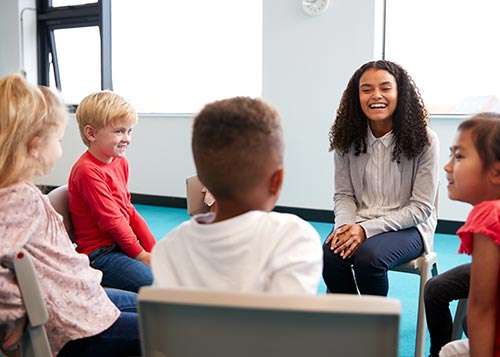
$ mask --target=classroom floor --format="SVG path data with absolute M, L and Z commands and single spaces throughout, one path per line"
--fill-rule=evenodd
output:
M 419 286 L 419 276 L 412 274 L 408 274 L 390 271 L 389 276 L 390 285 L 389 292 L 389 297 L 395 298 L 401 300 L 402 312 L 400 327 L 399 357 L 410 357 L 414 355 Z M 140 205 L 136 205 L 137 210 L 144 217 L 157 240 L 162 239 L 166 234 L 180 223 L 190 218 L 185 209 Z M 435 234 L 434 249 L 438 255 L 438 268 L 440 272 L 445 271 L 450 268 L 470 261 L 468 256 L 457 254 L 457 250 L 459 241 L 457 236 L 453 235 L 439 234 Z M 332 226 L 330 223 L 310 222 L 319 233 L 323 240 L 331 230 Z M 327 288 L 322 281 L 318 289 L 318 294 L 324 294 Z M 430 345 L 428 336 L 427 335 L 426 354 Z M 452 311 L 454 311 L 456 304 L 452 304 Z

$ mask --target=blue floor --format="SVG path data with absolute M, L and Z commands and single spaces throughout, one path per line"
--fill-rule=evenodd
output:
M 419 286 L 419 278 L 417 275 L 394 272 L 389 272 L 390 283 L 389 296 L 401 300 L 402 312 L 400 328 L 400 340 L 399 353 L 400 357 L 409 357 L 414 356 L 414 349 L 416 328 Z M 156 239 L 159 240 L 180 223 L 190 218 L 185 209 L 181 209 L 141 205 L 136 205 L 137 209 L 147 222 Z M 456 254 L 459 242 L 456 235 L 435 234 L 434 250 L 438 253 L 438 259 L 439 271 L 442 272 L 457 265 L 471 261 L 468 256 Z M 327 236 L 332 227 L 329 223 L 310 222 L 315 228 L 323 239 Z M 322 281 L 318 289 L 318 294 L 325 294 L 326 288 Z M 429 344 L 429 339 L 427 335 L 426 352 L 428 352 Z M 454 309 L 456 304 L 451 307 Z

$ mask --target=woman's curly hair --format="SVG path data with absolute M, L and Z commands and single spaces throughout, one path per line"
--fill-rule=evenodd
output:
M 396 79 L 398 95 L 396 108 L 392 116 L 393 122 L 392 130 L 395 137 L 395 145 L 392 155 L 392 160 L 400 162 L 401 152 L 409 159 L 417 157 L 429 143 L 426 130 L 428 122 L 428 113 L 425 107 L 419 91 L 411 77 L 400 65 L 386 60 L 370 61 L 360 67 L 352 76 L 344 92 L 336 114 L 336 118 L 329 132 L 330 151 L 338 150 L 344 154 L 349 152 L 353 143 L 356 156 L 367 152 L 367 141 L 368 119 L 362 110 L 359 98 L 359 81 L 365 71 L 372 68 L 386 70 Z

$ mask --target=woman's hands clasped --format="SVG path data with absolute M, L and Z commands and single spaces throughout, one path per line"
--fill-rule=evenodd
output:
M 325 242 L 325 245 L 331 241 L 331 248 L 335 254 L 339 254 L 343 259 L 350 258 L 356 251 L 359 247 L 366 239 L 366 235 L 364 229 L 358 224 L 346 224 L 334 230 L 328 237 Z

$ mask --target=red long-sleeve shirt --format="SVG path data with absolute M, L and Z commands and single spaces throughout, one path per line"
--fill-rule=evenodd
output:
M 100 161 L 87 151 L 77 161 L 72 168 L 68 183 L 70 210 L 74 228 L 77 251 L 88 254 L 101 247 L 117 243 L 128 256 L 135 258 L 143 249 L 150 253 L 155 243 L 155 240 L 145 221 L 135 209 L 131 202 L 127 186 L 129 170 L 127 158 L 116 158 L 110 163 L 104 163 Z

